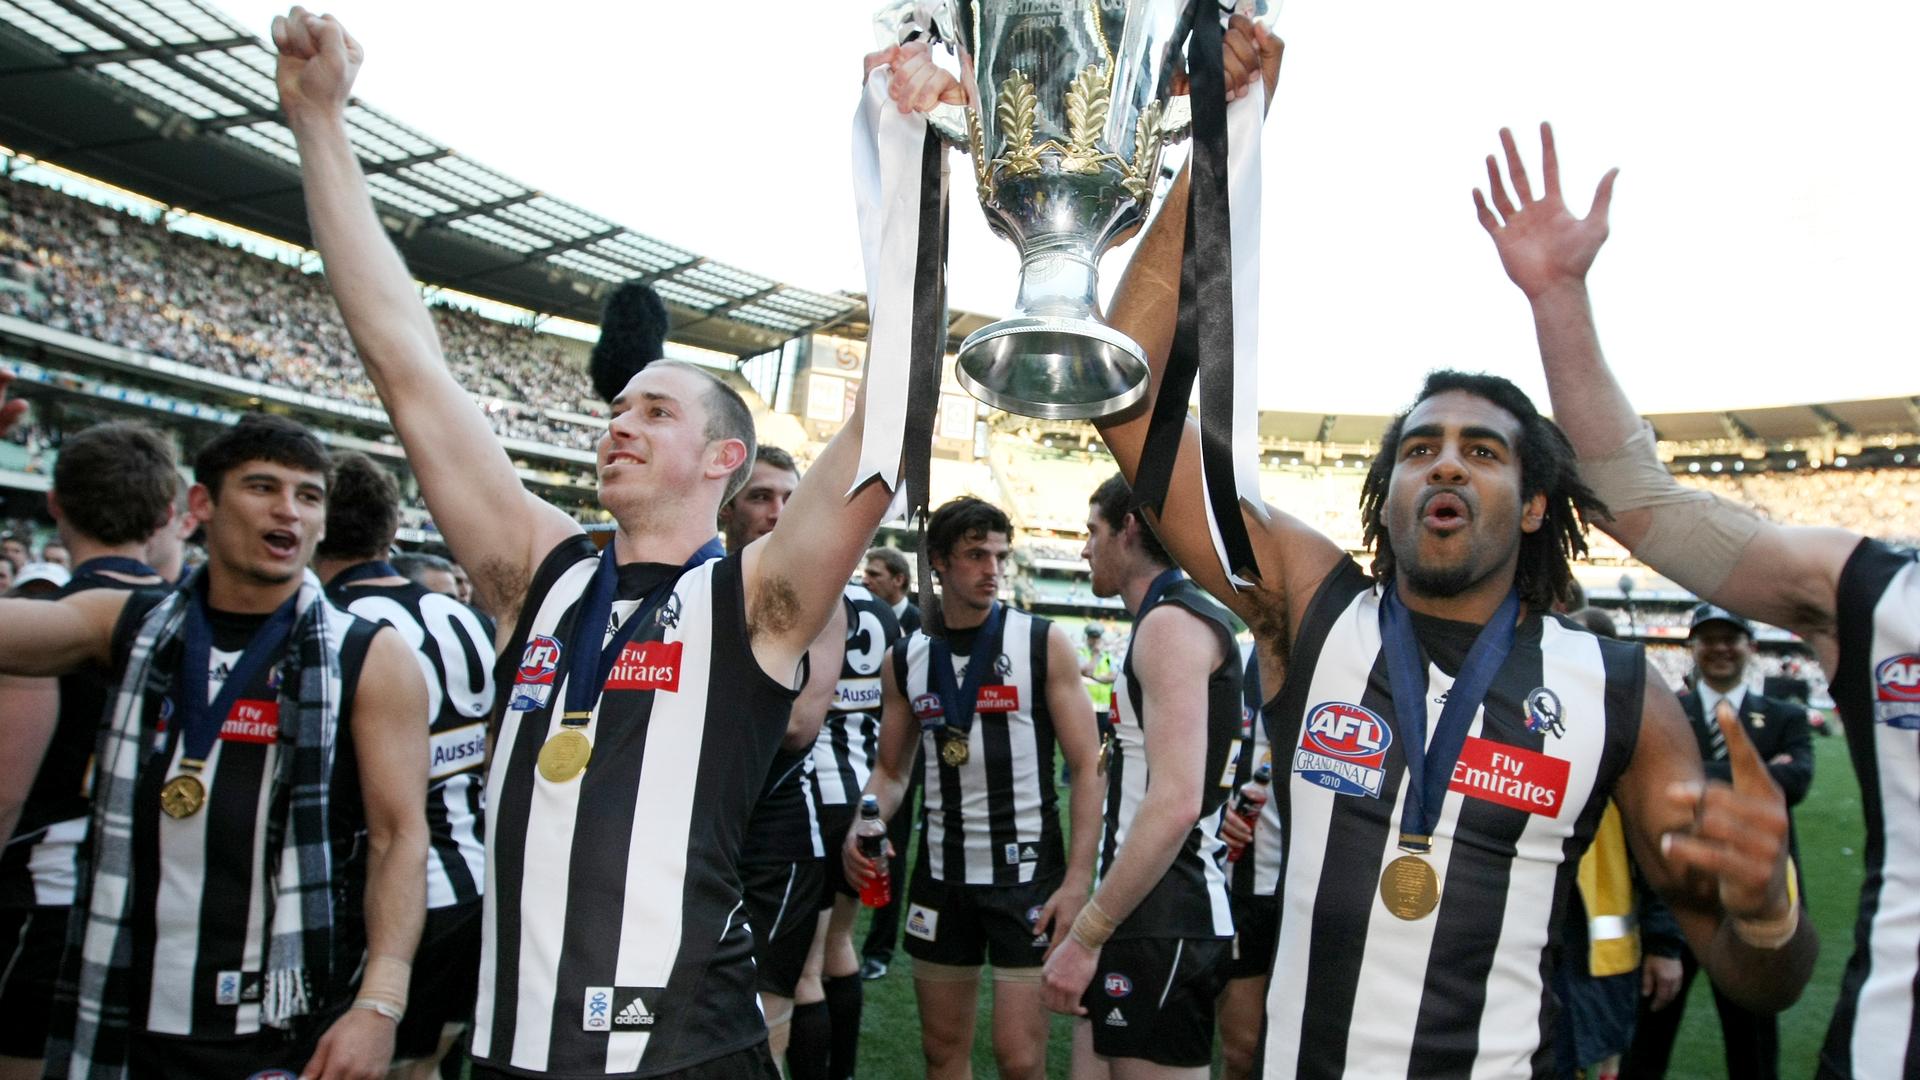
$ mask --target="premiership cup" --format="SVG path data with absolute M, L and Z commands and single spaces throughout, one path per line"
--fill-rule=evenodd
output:
M 964 131 L 955 133 L 952 112 L 934 122 L 964 139 L 971 154 L 978 197 L 993 229 L 1020 251 L 1020 283 L 1012 315 L 969 334 L 957 354 L 957 378 L 978 399 L 1006 411 L 1047 419 L 1093 419 L 1121 412 L 1145 396 L 1149 371 L 1142 347 L 1101 320 L 1096 271 L 1101 254 L 1145 220 L 1158 182 L 1162 150 L 1188 128 L 1187 99 L 1171 97 L 1172 76 L 1188 27 L 1185 0 L 954 0 L 947 29 L 957 44 L 971 104 L 964 110 Z

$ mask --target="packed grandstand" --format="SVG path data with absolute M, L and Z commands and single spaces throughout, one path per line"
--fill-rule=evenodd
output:
M 183 157 L 137 162 L 109 151 L 75 162 L 44 127 L 120 115 L 130 98 L 143 125 L 191 108 L 133 79 L 75 59 L 86 51 L 43 39 L 35 46 L 10 27 L 5 45 L 60 50 L 66 114 L 25 124 L 28 95 L 0 111 L 0 160 L 0 365 L 19 376 L 18 392 L 35 403 L 34 419 L 0 449 L 1 512 L 11 532 L 45 539 L 52 533 L 41 494 L 63 435 L 107 415 L 153 419 L 191 444 L 249 407 L 295 414 L 339 444 L 378 451 L 401 473 L 405 465 L 304 238 L 298 205 L 219 198 L 233 213 L 193 214 L 177 198 L 199 182 Z M 529 483 L 592 521 L 590 452 L 606 413 L 587 381 L 581 320 L 613 281 L 629 275 L 655 281 L 674 310 L 673 354 L 718 368 L 752 396 L 765 438 L 809 461 L 851 403 L 861 351 L 858 297 L 810 295 L 681 253 L 667 253 L 654 270 L 615 258 L 618 243 L 638 252 L 654 242 L 611 226 L 507 254 L 502 227 L 478 225 L 542 198 L 531 192 L 410 216 L 394 184 L 428 184 L 421 171 L 451 151 L 398 154 L 384 163 L 362 146 L 396 213 L 395 232 L 435 241 L 411 258 L 433 301 L 449 364 L 485 411 Z M 1650 417 L 1677 476 L 1752 505 L 1779 522 L 1839 525 L 1897 541 L 1920 542 L 1920 397 Z M 963 396 L 948 370 L 937 434 L 933 500 L 969 493 L 1006 505 L 1020 529 L 1015 595 L 1030 606 L 1061 616 L 1111 620 L 1118 606 L 1093 596 L 1080 551 L 1087 494 L 1114 469 L 1090 426 L 999 416 Z M 1357 494 L 1385 417 L 1272 412 L 1261 417 L 1261 495 L 1357 553 L 1362 545 Z M 1621 631 L 1657 646 L 1683 638 L 1687 594 L 1640 567 L 1598 533 L 1580 577 L 1592 601 L 1613 611 Z M 264 177 L 292 175 L 285 161 L 230 145 L 237 136 L 189 133 L 183 140 L 208 144 Z M 1768 674 L 1823 682 L 1784 634 L 1764 634 Z M 220 45 L 215 26 L 193 56 L 230 54 L 259 71 L 250 42 Z M 431 544 L 432 522 L 416 503 L 405 537 Z M 1654 649 L 1663 670 L 1676 679 L 1684 665 L 1672 644 Z M 220 130 L 271 132 L 271 110 Z M 459 252 L 495 262 L 460 274 Z M 956 336 L 980 317 L 955 313 Z M 586 212 L 562 206 L 549 212 L 572 221 Z M 385 131 L 413 134 L 369 110 Z M 171 66 L 197 71 L 184 53 Z

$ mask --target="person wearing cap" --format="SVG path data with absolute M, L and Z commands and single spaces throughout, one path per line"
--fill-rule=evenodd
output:
M 64 566 L 54 562 L 36 561 L 23 565 L 12 579 L 11 595 L 38 598 L 52 597 L 65 588 L 70 579 L 70 571 Z
M 1085 639 L 1079 651 L 1082 675 L 1086 682 L 1101 731 L 1106 732 L 1110 725 L 1112 696 L 1115 674 L 1112 654 L 1105 646 L 1103 626 L 1097 622 L 1089 622 L 1084 629 Z
M 1682 707 L 1693 727 L 1707 776 L 1726 780 L 1731 774 L 1722 727 L 1738 719 L 1784 794 L 1789 811 L 1805 797 L 1811 785 L 1814 761 L 1806 708 L 1794 702 L 1765 697 L 1746 686 L 1754 638 L 1753 625 L 1722 607 L 1702 602 L 1691 613 L 1689 643 L 1695 666 L 1688 691 L 1680 696 Z M 1643 910 L 1644 967 L 1643 997 L 1633 1045 L 1622 1075 L 1654 1077 L 1664 1075 L 1698 965 L 1656 897 Z M 1727 1076 L 1769 1078 L 1778 1076 L 1778 1030 L 1776 1017 L 1748 1011 L 1714 988 L 1714 998 L 1721 1021 Z M 1789 824 L 1789 851 L 1798 853 Z

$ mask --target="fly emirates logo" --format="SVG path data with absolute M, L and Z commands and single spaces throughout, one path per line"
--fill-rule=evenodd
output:
M 1570 766 L 1569 761 L 1484 739 L 1468 737 L 1455 765 L 1449 786 L 1451 790 L 1524 812 L 1551 817 L 1558 816 L 1564 801 Z
M 643 690 L 677 692 L 682 658 L 683 642 L 644 641 L 626 643 L 605 684 L 607 690 Z

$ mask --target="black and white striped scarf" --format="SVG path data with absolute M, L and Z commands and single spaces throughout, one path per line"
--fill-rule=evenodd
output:
M 133 970 L 134 821 L 137 814 L 157 813 L 159 807 L 135 805 L 142 769 L 152 766 L 162 738 L 147 702 L 170 693 L 180 663 L 183 620 L 199 583 L 191 579 L 147 613 L 133 643 L 97 746 L 90 839 L 82 854 L 78 891 L 51 1022 L 46 1077 L 113 1080 L 126 1076 L 134 986 L 143 973 Z M 277 761 L 271 778 L 263 863 L 267 970 L 261 1005 L 261 1022 L 280 1028 L 315 1010 L 333 979 L 333 856 L 329 841 L 329 781 L 336 749 L 341 695 L 340 650 L 319 581 L 308 572 L 296 599 L 296 621 L 283 660 Z

